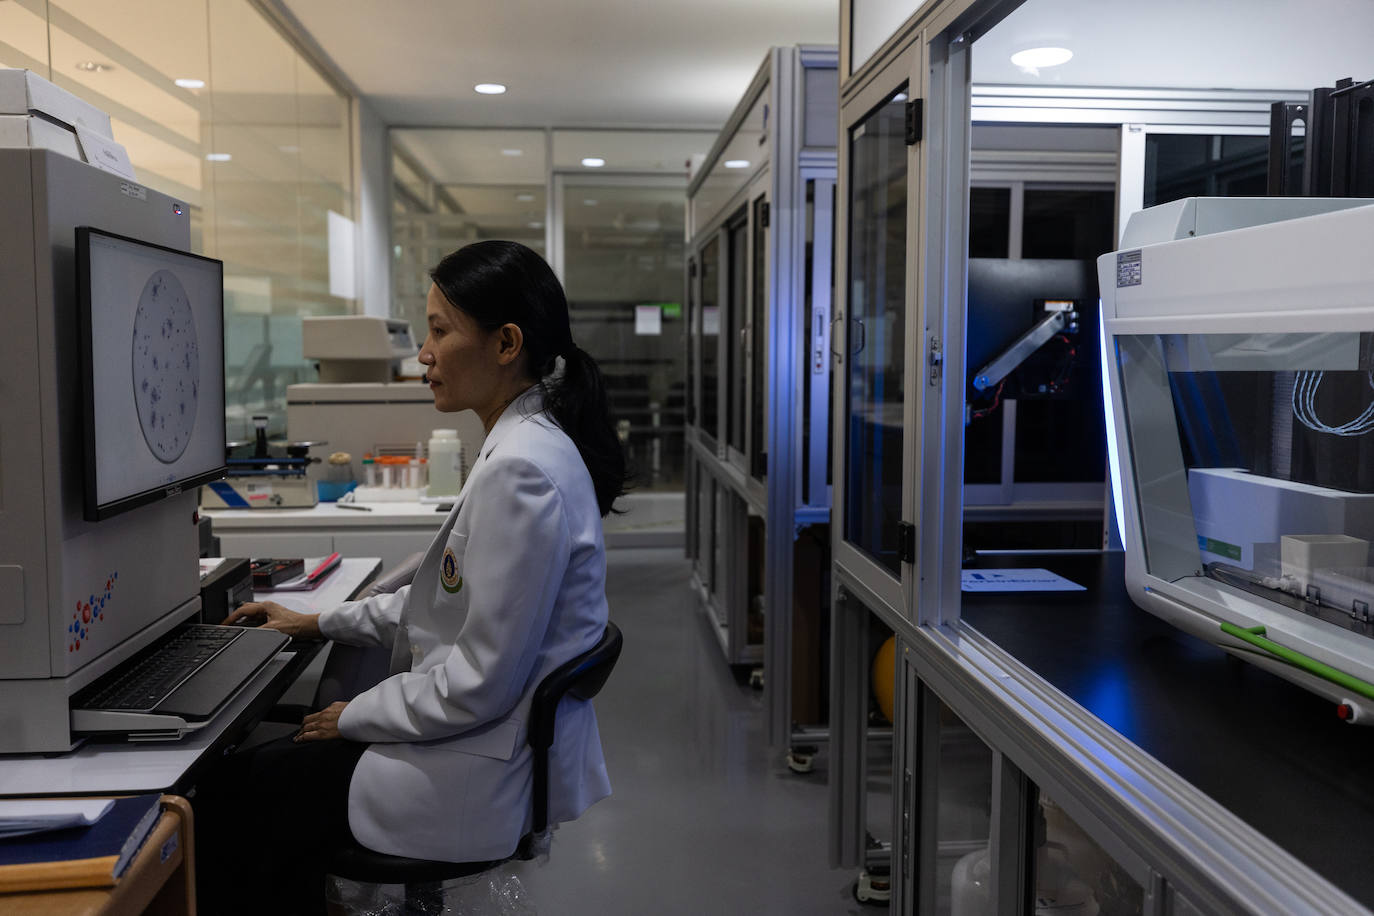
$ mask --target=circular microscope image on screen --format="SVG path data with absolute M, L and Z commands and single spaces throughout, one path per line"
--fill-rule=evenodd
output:
M 134 321 L 132 366 L 135 401 L 143 435 L 152 453 L 162 462 L 171 463 L 180 457 L 187 447 L 195 422 L 198 402 L 199 356 L 194 319 L 186 291 L 174 273 L 162 268 L 151 275 L 142 292 Z

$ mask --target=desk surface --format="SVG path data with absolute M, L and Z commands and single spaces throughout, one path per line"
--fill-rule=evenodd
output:
M 105 795 L 165 791 L 183 796 L 195 782 L 199 765 L 236 745 L 266 713 L 319 652 L 321 643 L 306 643 L 279 654 L 208 724 L 176 741 L 143 744 L 112 740 L 91 740 L 74 751 L 59 755 L 28 754 L 0 757 L 0 796 L 73 795 Z M 381 567 L 376 558 L 349 558 L 314 592 L 261 592 L 254 595 L 276 600 L 293 595 L 292 606 L 299 610 L 320 610 L 356 596 Z
M 1133 605 L 1124 588 L 1124 555 L 1118 554 L 989 556 L 972 565 L 985 567 L 1045 567 L 1087 587 L 1085 592 L 998 594 L 963 594 L 961 618 L 1152 756 L 1366 906 L 1374 907 L 1374 876 L 1363 841 L 1374 829 L 1374 729 L 1339 722 L 1331 703 L 1177 629 Z

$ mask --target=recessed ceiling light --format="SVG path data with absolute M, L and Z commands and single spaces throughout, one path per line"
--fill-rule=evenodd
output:
M 519 193 L 515 195 L 515 200 L 522 202 L 529 202 L 535 199 L 534 195 L 529 193 Z
M 192 78 L 179 78 L 174 81 L 176 86 L 187 89 L 201 89 L 206 85 L 204 80 Z
M 80 61 L 75 64 L 76 69 L 87 72 L 106 72 L 114 69 L 113 65 L 106 63 L 98 62 L 90 60 Z
M 747 168 L 750 164 L 749 160 L 737 159 L 723 161 L 724 168 L 735 169 Z
M 1073 56 L 1072 51 L 1066 48 L 1058 47 L 1038 47 L 1023 50 L 1012 54 L 1010 59 L 1013 64 L 1024 71 L 1034 73 L 1040 69 L 1062 65 L 1070 60 Z
M 907 101 L 908 97 L 907 93 L 903 92 L 899 92 L 891 98 L 893 102 L 902 102 Z
M 604 158 L 594 157 L 582 158 L 581 163 L 584 167 L 595 168 L 603 167 L 606 164 Z
M 511 148 L 505 148 L 500 151 L 503 156 L 514 157 L 522 156 L 524 152 L 523 149 Z
M 585 207 L 586 206 L 592 207 L 597 206 L 599 202 L 594 199 L 584 199 L 583 203 Z
M 300 147 L 296 145 L 282 145 L 278 147 L 280 152 L 288 154 L 295 154 L 300 152 Z
M 506 85 L 494 83 L 481 83 L 474 86 L 474 90 L 480 94 L 497 95 L 505 93 L 507 89 Z
M 228 153 L 212 153 L 207 153 L 205 157 L 207 161 L 216 162 L 226 162 L 232 160 L 232 155 Z
M 539 229 L 543 227 L 543 223 L 540 221 L 531 221 L 527 224 L 530 229 Z

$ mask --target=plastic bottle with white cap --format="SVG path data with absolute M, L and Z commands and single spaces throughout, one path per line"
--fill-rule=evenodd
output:
M 429 457 L 428 463 L 429 481 L 427 496 L 432 497 L 457 495 L 462 485 L 462 445 L 456 429 L 433 429 L 428 445 Z

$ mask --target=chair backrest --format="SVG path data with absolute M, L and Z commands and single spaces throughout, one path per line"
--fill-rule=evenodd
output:
M 567 694 L 588 701 L 598 694 L 606 682 L 620 655 L 623 643 L 622 634 L 615 624 L 608 621 L 602 637 L 594 647 L 557 668 L 541 681 L 534 693 L 529 718 L 528 741 L 533 751 L 533 833 L 540 833 L 547 827 L 548 807 L 548 753 L 555 735 L 556 713 L 559 703 Z

